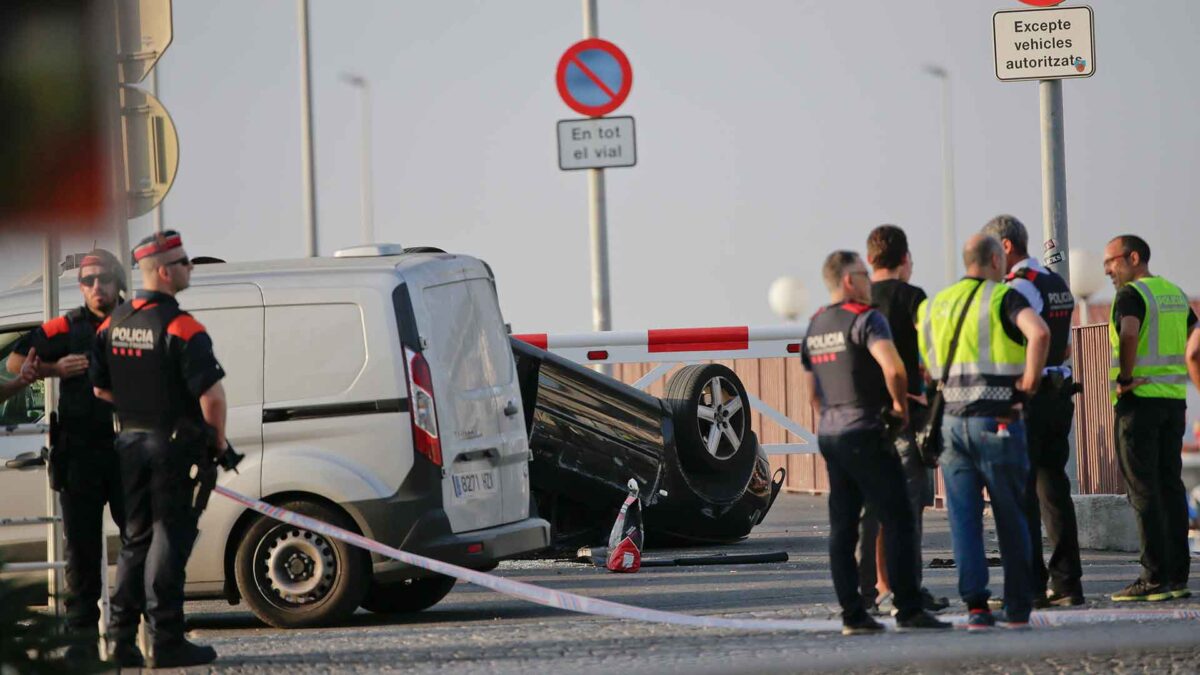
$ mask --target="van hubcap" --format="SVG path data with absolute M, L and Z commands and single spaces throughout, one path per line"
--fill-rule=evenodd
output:
M 333 548 L 330 543 L 320 536 L 308 531 L 287 527 L 281 527 L 272 531 L 260 545 L 262 563 L 258 568 L 261 585 L 270 591 L 269 595 L 288 604 L 294 605 L 311 603 L 322 599 L 332 587 L 336 572 L 336 560 Z

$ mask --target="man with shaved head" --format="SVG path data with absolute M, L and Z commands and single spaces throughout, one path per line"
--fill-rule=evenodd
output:
M 921 305 L 918 314 L 919 344 L 930 375 L 937 384 L 944 402 L 942 466 L 961 597 L 969 608 L 968 630 L 988 630 L 997 623 L 989 608 L 988 570 L 983 537 L 983 491 L 986 487 L 996 523 L 1004 571 L 1006 614 L 1003 618 L 1010 628 L 1027 628 L 1032 606 L 1029 535 L 1022 510 L 1029 465 L 1020 406 L 1038 388 L 1051 337 L 1047 326 L 1022 295 L 1003 283 L 1006 268 L 1004 250 L 999 239 L 976 233 L 965 244 L 963 255 L 967 276 Z

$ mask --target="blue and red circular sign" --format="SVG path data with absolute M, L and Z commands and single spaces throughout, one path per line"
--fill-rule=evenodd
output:
M 605 115 L 617 109 L 628 98 L 632 85 L 632 70 L 628 59 L 622 51 L 613 43 L 597 38 L 583 40 L 571 46 L 561 57 L 557 67 L 556 82 L 561 97 L 568 106 L 580 114 L 596 117 Z

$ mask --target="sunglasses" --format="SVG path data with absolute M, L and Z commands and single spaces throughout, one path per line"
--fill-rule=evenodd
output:
M 102 285 L 106 285 L 114 283 L 116 279 L 115 275 L 108 273 L 100 273 L 102 274 L 87 275 L 80 278 L 80 284 L 86 287 L 91 287 L 97 280 Z
M 191 262 L 189 256 L 185 256 L 177 260 L 164 263 L 163 266 L 179 265 L 185 267 L 191 266 Z

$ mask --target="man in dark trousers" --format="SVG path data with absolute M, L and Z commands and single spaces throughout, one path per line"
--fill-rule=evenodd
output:
M 1117 455 L 1139 529 L 1142 571 L 1138 580 L 1111 596 L 1114 601 L 1159 601 L 1189 597 L 1190 559 L 1186 494 L 1182 479 L 1182 439 L 1186 429 L 1186 389 L 1188 378 L 1200 390 L 1200 330 L 1185 293 L 1169 281 L 1149 272 L 1150 248 L 1142 238 L 1124 234 L 1111 240 L 1105 248 L 1104 268 L 1117 290 L 1112 307 L 1109 331 L 1112 353 L 1111 381 Z
M 915 530 L 900 460 L 886 432 L 887 424 L 902 425 L 908 421 L 907 383 L 904 365 L 896 349 L 885 317 L 870 307 L 871 283 L 865 266 L 856 252 L 835 250 L 824 262 L 823 275 L 832 302 L 813 315 L 801 352 L 810 404 L 819 415 L 818 441 L 829 475 L 830 561 L 835 590 L 843 612 L 843 634 L 850 635 L 883 631 L 883 627 L 865 610 L 860 592 L 855 554 L 860 516 L 865 504 L 881 518 L 888 555 L 886 562 L 895 597 L 897 625 L 901 628 L 951 628 L 922 609 L 914 555 Z
M 1034 608 L 1083 605 L 1084 597 L 1081 581 L 1082 571 L 1076 516 L 1071 495 L 1071 485 L 1066 470 L 1070 454 L 1069 438 L 1074 412 L 1074 382 L 1070 365 L 1071 320 L 1075 304 L 1068 282 L 1028 255 L 1028 233 L 1023 224 L 1012 215 L 1000 215 L 988 222 L 981 231 L 1001 241 L 1008 271 L 1006 283 L 1024 296 L 1033 310 L 1039 314 L 1050 330 L 1050 346 L 1040 386 L 1025 408 L 1027 443 L 1030 460 L 1029 482 L 1025 494 L 1025 519 L 1030 534 L 1033 602 Z M 1044 523 L 1051 550 L 1048 569 L 1044 559 L 1041 527 Z
M 904 365 L 908 382 L 907 395 L 911 424 L 895 437 L 895 447 L 900 457 L 915 525 L 914 550 L 917 579 L 921 583 L 923 563 L 921 556 L 924 508 L 934 505 L 933 473 L 923 463 L 914 441 L 912 429 L 920 426 L 925 418 L 927 404 L 921 372 L 916 324 L 917 311 L 926 294 L 922 289 L 908 283 L 912 276 L 913 262 L 905 232 L 895 225 L 882 225 L 871 231 L 867 241 L 867 259 L 872 268 L 871 300 L 873 306 L 887 319 L 897 351 Z M 872 601 L 876 596 L 876 586 L 885 594 L 891 594 L 885 571 L 876 561 L 886 559 L 886 546 L 876 550 L 879 531 L 879 518 L 868 510 L 863 517 L 859 550 L 860 585 L 865 598 Z M 934 598 L 928 590 L 921 587 L 922 606 L 929 611 L 939 611 L 949 606 L 947 598 Z M 880 608 L 886 608 L 887 598 L 884 594 L 880 599 Z
M 215 462 L 235 457 L 225 439 L 226 402 L 221 380 L 225 374 L 213 353 L 212 342 L 202 325 L 180 308 L 174 296 L 189 286 L 191 265 L 178 232 L 167 231 L 140 241 L 133 256 L 142 271 L 143 287 L 132 300 L 119 306 L 97 335 L 90 373 L 96 395 L 114 403 L 120 429 L 116 442 L 126 506 L 126 540 L 119 558 L 117 588 L 113 597 L 111 627 L 115 642 L 111 659 L 123 667 L 141 666 L 143 658 L 135 643 L 136 628 L 144 611 L 148 618 L 153 650 L 149 662 L 152 667 L 177 667 L 209 663 L 217 657 L 214 649 L 186 641 L 183 607 L 186 564 L 197 532 L 196 525 L 215 478 Z
M 51 487 L 60 492 L 65 541 L 66 579 L 69 592 L 66 601 L 68 627 L 76 634 L 92 636 L 92 641 L 71 646 L 66 656 L 71 662 L 98 661 L 99 601 L 107 571 L 107 561 L 102 561 L 103 514 L 106 503 L 120 532 L 124 532 L 124 510 L 117 457 L 113 447 L 114 438 L 111 403 L 96 398 L 86 373 L 97 330 L 118 304 L 125 287 L 124 268 L 111 252 L 98 248 L 82 257 L 77 277 L 84 304 L 42 324 L 26 335 L 10 354 L 7 365 L 10 372 L 19 372 L 31 352 L 40 357 L 39 376 L 60 378 L 61 386 L 50 464 Z

